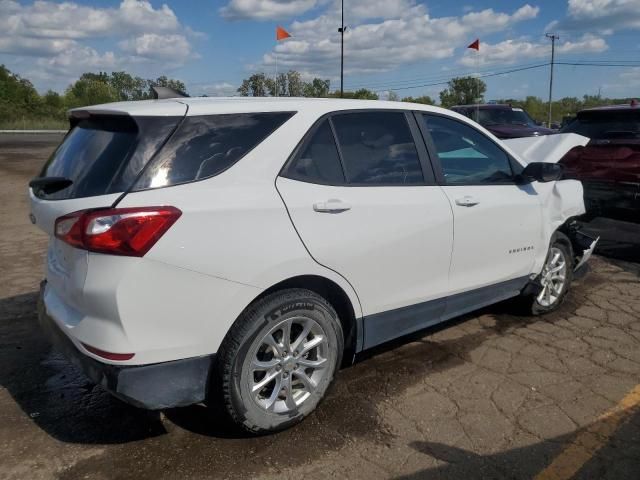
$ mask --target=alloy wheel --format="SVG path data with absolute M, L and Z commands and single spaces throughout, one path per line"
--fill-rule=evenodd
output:
M 544 307 L 549 307 L 555 304 L 559 299 L 563 291 L 566 282 L 567 274 L 567 263 L 564 251 L 556 247 L 551 247 L 548 257 L 541 273 L 540 282 L 543 288 L 537 297 L 538 304 Z
M 255 402 L 266 411 L 280 414 L 295 411 L 313 394 L 319 384 L 329 371 L 328 348 L 327 336 L 320 324 L 311 318 L 298 316 L 285 319 L 270 328 L 252 347 L 245 374 L 249 384 L 249 390 Z

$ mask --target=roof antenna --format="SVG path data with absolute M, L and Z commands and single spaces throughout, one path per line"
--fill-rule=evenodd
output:
M 161 86 L 151 86 L 153 93 L 153 98 L 156 99 L 184 98 L 189 97 L 186 93 L 169 87 Z

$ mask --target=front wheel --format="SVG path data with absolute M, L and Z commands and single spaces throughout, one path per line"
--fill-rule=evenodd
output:
M 538 284 L 537 292 L 523 294 L 520 299 L 521 304 L 530 314 L 539 315 L 556 310 L 561 304 L 569 289 L 573 276 L 573 256 L 569 240 L 562 232 L 557 232 L 553 238 L 542 270 L 534 282 Z
M 236 423 L 252 433 L 264 433 L 282 430 L 299 422 L 316 408 L 333 379 L 342 357 L 343 345 L 343 336 L 340 322 L 334 309 L 325 299 L 313 292 L 302 289 L 291 289 L 272 294 L 260 300 L 246 310 L 232 327 L 220 350 L 218 360 L 219 380 L 222 384 L 223 400 L 227 411 Z

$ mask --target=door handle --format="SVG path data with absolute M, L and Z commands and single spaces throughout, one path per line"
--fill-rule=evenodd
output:
M 340 213 L 351 209 L 351 205 L 342 201 L 338 199 L 330 199 L 323 202 L 318 202 L 313 205 L 314 211 L 322 213 Z
M 456 204 L 460 206 L 471 207 L 476 205 L 480 203 L 478 200 L 471 196 L 463 196 L 465 197 L 457 198 L 455 201 Z

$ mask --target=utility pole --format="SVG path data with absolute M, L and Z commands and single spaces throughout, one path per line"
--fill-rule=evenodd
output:
M 344 35 L 345 31 L 344 20 L 344 0 L 342 0 L 341 5 L 341 27 L 337 30 L 341 35 L 341 61 L 340 84 L 340 97 L 343 98 L 343 91 L 344 69 Z
M 553 79 L 555 56 L 555 41 L 559 39 L 559 36 L 554 34 L 546 33 L 546 37 L 551 39 L 552 43 L 552 48 L 550 68 L 549 96 L 549 103 L 548 124 L 548 128 L 551 128 L 552 112 L 552 99 Z

